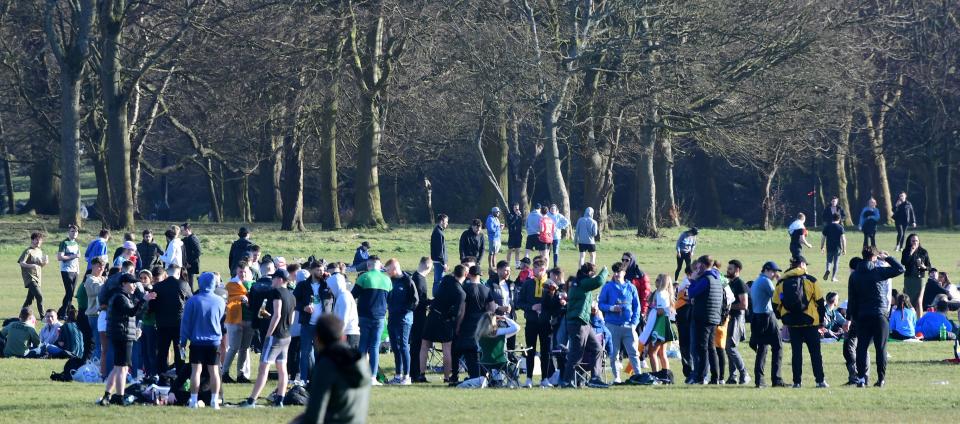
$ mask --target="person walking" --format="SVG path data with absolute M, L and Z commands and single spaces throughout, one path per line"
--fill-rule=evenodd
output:
M 429 257 L 422 257 L 419 262 L 417 270 L 410 275 L 417 293 L 418 301 L 417 305 L 413 312 L 413 320 L 409 336 L 412 359 L 410 363 L 410 375 L 412 383 L 422 383 L 426 382 L 425 371 L 421 365 L 419 359 L 423 337 L 427 319 L 427 314 L 431 301 L 428 297 L 427 275 L 432 271 L 432 262 Z
M 562 239 L 562 231 L 567 229 L 570 224 L 569 219 L 560 212 L 556 204 L 551 204 L 548 215 L 554 223 L 554 228 L 552 240 L 552 248 L 553 262 L 554 267 L 559 266 L 559 257 L 560 243 Z
M 479 219 L 473 219 L 470 226 L 461 235 L 459 242 L 459 253 L 461 261 L 465 258 L 470 257 L 474 258 L 477 262 L 481 262 L 485 249 L 485 238 L 481 230 L 481 223 Z
M 636 327 L 640 321 L 641 312 L 639 295 L 634 285 L 624 279 L 625 275 L 625 265 L 620 262 L 611 265 L 611 280 L 602 286 L 598 300 L 598 307 L 603 313 L 606 325 L 612 336 L 613 352 L 611 363 L 615 385 L 622 382 L 620 372 L 622 362 L 620 356 L 621 346 L 625 349 L 634 375 L 639 374 L 641 369 L 639 355 L 637 351 L 638 335 L 636 331 Z
M 185 349 L 189 341 L 189 360 L 191 368 L 190 400 L 187 407 L 194 409 L 198 407 L 198 398 L 202 370 L 205 366 L 208 372 L 211 396 L 209 406 L 214 409 L 221 409 L 218 398 L 221 383 L 219 370 L 221 345 L 223 340 L 222 327 L 225 316 L 225 301 L 213 292 L 220 282 L 219 274 L 206 271 L 197 278 L 198 292 L 186 302 L 181 323 L 179 345 L 181 350 Z
M 584 212 L 583 216 L 577 221 L 575 231 L 575 242 L 577 243 L 579 252 L 579 259 L 578 266 L 582 266 L 585 262 L 586 253 L 589 253 L 590 257 L 589 263 L 596 263 L 596 243 L 600 236 L 599 227 L 597 221 L 593 218 L 594 210 L 592 207 L 587 207 Z
M 837 274 L 839 270 L 839 257 L 845 254 L 847 244 L 844 227 L 841 224 L 841 217 L 837 213 L 830 216 L 830 223 L 826 224 L 822 231 L 822 236 L 820 246 L 821 253 L 826 253 L 826 268 L 823 277 L 824 281 L 832 277 L 832 282 L 838 282 Z
M 352 291 L 357 304 L 360 330 L 360 352 L 368 357 L 371 374 L 374 378 L 373 386 L 383 385 L 376 380 L 379 367 L 379 360 L 381 337 L 385 324 L 387 312 L 387 294 L 392 288 L 392 283 L 389 277 L 382 271 L 382 264 L 378 256 L 372 254 L 367 262 L 367 271 L 360 275 Z
M 826 221 L 835 214 L 839 215 L 841 223 L 846 220 L 847 214 L 845 210 L 839 205 L 839 200 L 837 196 L 833 196 L 830 201 L 828 205 L 826 205 L 821 215 L 825 221 L 825 225 L 826 225 L 833 221 Z
M 228 259 L 228 268 L 234 273 L 238 262 L 250 251 L 250 248 L 253 244 L 250 238 L 250 231 L 245 227 L 240 227 L 238 231 L 238 239 L 232 242 L 229 252 Z M 256 265 L 256 260 L 254 259 L 251 263 L 251 265 Z M 233 278 L 235 275 L 231 275 Z
M 887 359 L 886 346 L 889 335 L 889 315 L 892 293 L 891 279 L 903 274 L 906 270 L 904 266 L 885 252 L 880 252 L 873 246 L 863 248 L 862 259 L 850 279 L 848 290 L 849 299 L 847 309 L 848 321 L 856 326 L 857 338 L 856 352 L 857 388 L 867 387 L 869 362 L 868 351 L 871 341 L 876 349 L 875 358 L 877 369 L 876 387 L 883 387 L 885 383 Z
M 503 225 L 500 220 L 500 209 L 497 207 L 493 207 L 485 222 L 489 244 L 488 265 L 488 270 L 493 270 L 497 261 L 497 255 L 499 254 L 502 245 L 501 236 Z
M 815 277 L 806 273 L 807 261 L 801 256 L 796 256 L 791 259 L 790 268 L 785 272 L 777 286 L 772 300 L 775 312 L 788 328 L 792 352 L 793 388 L 800 388 L 802 381 L 803 348 L 805 344 L 810 356 L 817 388 L 829 388 L 824 376 L 820 339 L 820 331 L 823 326 L 826 309 L 824 295 Z
M 509 264 L 512 256 L 513 260 L 513 266 L 519 269 L 520 263 L 520 252 L 523 241 L 524 215 L 520 208 L 519 204 L 514 203 L 511 210 L 507 215 L 508 243 L 508 251 L 506 259 Z
M 692 301 L 691 324 L 691 336 L 692 340 L 691 355 L 694 364 L 692 377 L 687 379 L 686 384 L 703 384 L 707 378 L 708 364 L 710 369 L 718 369 L 717 357 L 709 354 L 709 347 L 713 343 L 716 330 L 721 321 L 721 304 L 723 300 L 723 289 L 719 271 L 713 267 L 714 260 L 708 254 L 699 257 L 693 265 L 693 272 L 690 285 L 687 289 L 688 297 Z
M 900 263 L 905 267 L 903 293 L 909 296 L 912 305 L 921 305 L 921 302 L 924 297 L 924 277 L 928 269 L 932 267 L 928 252 L 921 245 L 919 237 L 915 232 L 906 237 L 905 246 L 902 247 L 902 254 Z
M 781 270 L 775 262 L 769 261 L 764 264 L 760 274 L 754 281 L 751 287 L 750 295 L 751 311 L 751 331 L 750 346 L 757 352 L 755 360 L 754 374 L 756 387 L 760 388 L 767 387 L 764 378 L 764 370 L 768 348 L 772 356 L 771 372 L 772 386 L 777 387 L 787 387 L 781 376 L 782 350 L 782 342 L 780 338 L 780 329 L 772 302 Z
M 395 364 L 395 377 L 387 384 L 404 385 L 412 385 L 411 372 L 411 347 L 409 343 L 414 314 L 419 302 L 418 290 L 410 274 L 403 271 L 398 259 L 392 258 L 386 262 L 386 270 L 392 284 L 392 288 L 387 295 L 388 309 L 388 330 L 391 348 L 394 354 Z
M 676 267 L 674 280 L 678 281 L 681 270 L 685 268 L 691 268 L 691 259 L 696 249 L 698 230 L 695 226 L 681 233 L 676 243 Z
M 300 326 L 299 374 L 302 381 L 307 382 L 314 364 L 314 353 L 313 344 L 306 341 L 313 340 L 314 326 L 321 315 L 333 313 L 335 301 L 334 293 L 328 286 L 323 263 L 315 260 L 308 263 L 310 278 L 297 283 L 293 291 L 295 302 L 295 309 L 298 313 L 298 322 Z
M 605 388 L 609 387 L 601 378 L 602 366 L 600 353 L 603 349 L 594 333 L 590 320 L 591 310 L 594 300 L 594 292 L 602 286 L 608 277 L 608 272 L 605 267 L 597 274 L 595 264 L 586 263 L 578 270 L 576 278 L 571 282 L 567 294 L 565 320 L 567 334 L 569 338 L 567 355 L 563 372 L 561 376 L 561 387 L 566 388 L 573 387 L 574 370 L 582 361 L 587 354 L 593 359 L 590 368 L 591 377 L 586 386 L 593 388 Z
M 445 241 L 445 235 L 444 231 L 448 225 L 448 216 L 440 213 L 437 217 L 437 225 L 435 226 L 431 235 L 430 248 L 430 257 L 433 262 L 434 281 L 432 293 L 436 293 L 439 285 L 444 274 L 448 270 L 447 265 L 448 260 Z
M 877 202 L 874 198 L 870 198 L 867 205 L 861 211 L 858 223 L 858 228 L 864 235 L 863 246 L 876 246 L 876 233 L 881 217 L 879 209 L 877 207 Z
M 805 227 L 806 214 L 799 213 L 794 221 L 788 226 L 788 234 L 790 237 L 789 250 L 792 257 L 802 256 L 802 250 L 804 246 L 812 249 L 812 245 L 806 240 L 807 230 Z
M 19 265 L 24 286 L 27 290 L 27 295 L 22 307 L 25 308 L 29 307 L 35 302 L 40 316 L 44 315 L 43 302 L 43 296 L 41 291 L 42 275 L 42 268 L 48 264 L 48 257 L 43 252 L 41 248 L 45 235 L 41 232 L 33 232 L 31 235 L 31 246 L 25 249 L 22 253 L 17 261 Z
M 79 267 L 80 247 L 76 240 L 78 233 L 78 228 L 72 224 L 67 228 L 67 237 L 60 243 L 57 253 L 57 259 L 60 263 L 60 273 L 64 288 L 64 296 L 60 307 L 58 310 L 58 316 L 65 316 L 66 307 L 72 305 L 73 296 L 77 289 L 77 280 L 79 272 Z
M 893 217 L 897 232 L 897 239 L 895 251 L 899 251 L 909 247 L 906 243 L 906 232 L 908 228 L 915 228 L 917 224 L 915 212 L 913 205 L 907 198 L 906 192 L 900 192 L 894 206 Z
M 267 295 L 267 311 L 270 319 L 265 334 L 257 378 L 249 397 L 240 404 L 241 408 L 256 408 L 256 401 L 266 384 L 271 363 L 275 363 L 278 379 L 274 407 L 282 408 L 287 389 L 288 374 L 286 365 L 291 337 L 290 329 L 293 323 L 295 300 L 287 288 L 287 283 L 290 278 L 289 273 L 283 268 L 279 268 L 272 275 L 271 287 Z
M 182 224 L 183 237 L 182 241 L 183 245 L 183 271 L 186 275 L 185 278 L 192 290 L 194 285 L 194 277 L 200 273 L 200 258 L 202 251 L 200 240 L 192 231 L 192 227 L 189 222 Z
M 733 302 L 730 307 L 726 336 L 725 352 L 728 360 L 729 374 L 726 384 L 734 384 L 745 385 L 751 381 L 743 358 L 738 349 L 739 344 L 746 340 L 746 323 L 745 316 L 749 306 L 748 288 L 740 276 L 743 266 L 740 260 L 734 259 L 727 263 L 726 275 L 728 282 L 728 286 L 733 295 Z
M 154 241 L 154 237 L 152 231 L 147 229 L 142 232 L 142 241 L 136 244 L 138 255 L 140 259 L 141 268 L 136 270 L 139 271 L 144 269 L 152 272 L 154 266 L 162 264 L 159 258 L 163 255 L 163 250 Z

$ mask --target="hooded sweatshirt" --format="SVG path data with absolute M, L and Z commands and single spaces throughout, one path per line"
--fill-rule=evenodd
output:
M 340 342 L 318 352 L 309 388 L 309 400 L 300 422 L 305 424 L 310 423 L 363 423 L 367 421 L 371 381 L 369 367 L 357 351 Z
M 538 210 L 534 210 L 527 216 L 526 223 L 526 229 L 528 236 L 533 235 L 538 235 L 540 232 L 541 224 L 541 220 L 543 216 Z
M 619 282 L 613 281 L 609 281 L 602 287 L 598 301 L 599 309 L 604 313 L 604 317 L 607 324 L 615 326 L 635 326 L 639 323 L 640 317 L 640 310 L 639 297 L 636 288 L 629 282 L 625 281 Z M 618 305 L 622 308 L 619 312 L 612 311 L 611 308 Z
M 215 279 L 212 273 L 203 273 L 198 280 L 198 293 L 188 299 L 184 307 L 183 317 L 180 328 L 180 345 L 184 347 L 189 339 L 192 346 L 219 346 L 222 336 L 222 325 L 225 315 L 225 303 L 222 298 L 213 293 L 215 286 Z
M 347 283 L 345 277 L 339 273 L 334 273 L 329 276 L 326 281 L 335 298 L 334 313 L 337 317 L 344 321 L 344 328 L 343 333 L 346 335 L 359 335 L 359 320 L 356 301 L 347 287 Z
M 587 207 L 584 212 L 584 215 L 577 221 L 575 235 L 576 243 L 590 245 L 596 244 L 596 240 L 599 236 L 598 223 L 593 218 L 594 211 L 592 207 Z

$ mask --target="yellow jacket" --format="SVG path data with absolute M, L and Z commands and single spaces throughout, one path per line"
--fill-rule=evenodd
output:
M 805 272 L 800 268 L 791 268 L 784 273 L 776 286 L 772 300 L 774 310 L 786 326 L 791 327 L 819 327 L 824 322 L 823 318 L 826 310 L 825 305 L 824 294 L 820 286 L 814 281 L 813 277 L 805 276 Z M 804 294 L 810 300 L 805 310 L 802 314 L 789 312 L 781 301 L 784 280 L 799 278 L 803 281 Z

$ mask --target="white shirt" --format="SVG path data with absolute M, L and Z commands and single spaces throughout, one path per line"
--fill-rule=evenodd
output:
M 179 238 L 175 238 L 168 243 L 165 253 L 160 258 L 163 263 L 168 267 L 172 265 L 176 265 L 182 268 L 183 264 L 182 251 L 183 242 Z

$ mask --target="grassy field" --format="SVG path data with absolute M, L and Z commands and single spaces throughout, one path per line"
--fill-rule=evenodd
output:
M 940 362 L 952 354 L 952 346 L 945 343 L 908 344 L 891 342 L 887 389 L 858 390 L 840 387 L 846 378 L 840 344 L 824 344 L 825 367 L 830 389 L 815 391 L 809 361 L 804 369 L 806 389 L 758 389 L 740 387 L 687 387 L 682 385 L 650 387 L 620 387 L 607 390 L 510 390 L 461 391 L 437 386 L 374 387 L 370 410 L 370 422 L 479 422 L 502 421 L 619 422 L 653 420 L 688 422 L 718 422 L 735 420 L 867 422 L 878 421 L 944 421 L 955 418 L 960 402 L 949 390 L 960 381 L 959 368 Z M 205 420 L 240 422 L 285 422 L 300 412 L 300 408 L 213 411 L 168 407 L 95 408 L 92 403 L 102 392 L 102 386 L 51 382 L 49 372 L 60 369 L 63 361 L 0 359 L 0 422 L 47 422 L 63 418 L 82 422 L 131 420 L 181 422 L 198 416 Z M 414 227 L 385 232 L 323 232 L 312 229 L 304 233 L 280 233 L 275 226 L 253 226 L 253 240 L 271 254 L 285 256 L 288 261 L 314 254 L 329 260 L 349 260 L 360 241 L 369 240 L 380 257 L 397 257 L 409 269 L 428 251 L 429 227 Z M 737 258 L 745 264 L 744 276 L 752 280 L 765 260 L 787 261 L 787 238 L 784 231 L 764 231 L 702 230 L 697 253 L 710 253 L 722 260 Z M 25 294 L 15 261 L 28 242 L 30 229 L 55 228 L 55 221 L 38 218 L 3 218 L 0 223 L 5 230 L 0 235 L 0 271 L 0 316 L 15 316 Z M 599 263 L 610 265 L 624 251 L 636 252 L 647 274 L 670 273 L 674 270 L 673 236 L 656 240 L 637 239 L 628 231 L 606 235 L 600 244 Z M 196 226 L 203 245 L 202 269 L 226 272 L 226 256 L 239 224 Z M 922 231 L 921 235 L 936 267 L 957 276 L 959 256 L 954 249 L 960 242 L 960 234 Z M 44 270 L 44 293 L 47 307 L 56 307 L 64 292 L 55 263 Z M 249 394 L 249 385 L 227 385 L 226 400 L 237 403 Z M 570 270 L 577 264 L 573 243 L 564 243 L 560 266 Z M 456 253 L 456 241 L 466 225 L 455 225 L 448 230 L 449 252 Z M 821 274 L 825 258 L 817 252 L 808 252 L 813 275 Z M 53 258 L 60 233 L 54 230 L 43 249 Z M 892 248 L 894 234 L 886 232 L 879 235 L 881 247 Z M 784 347 L 784 378 L 790 379 L 790 348 Z M 826 290 L 846 294 L 845 284 L 826 283 Z M 392 355 L 383 355 L 380 362 L 390 375 L 393 364 Z M 753 352 L 745 346 L 742 350 L 752 371 Z M 145 228 L 161 229 L 163 223 L 140 223 Z M 854 233 L 851 245 L 859 246 L 860 238 Z M 86 232 L 80 236 L 83 243 L 93 237 Z M 431 375 L 431 381 L 440 381 L 439 376 Z M 672 368 L 680 369 L 676 359 Z

